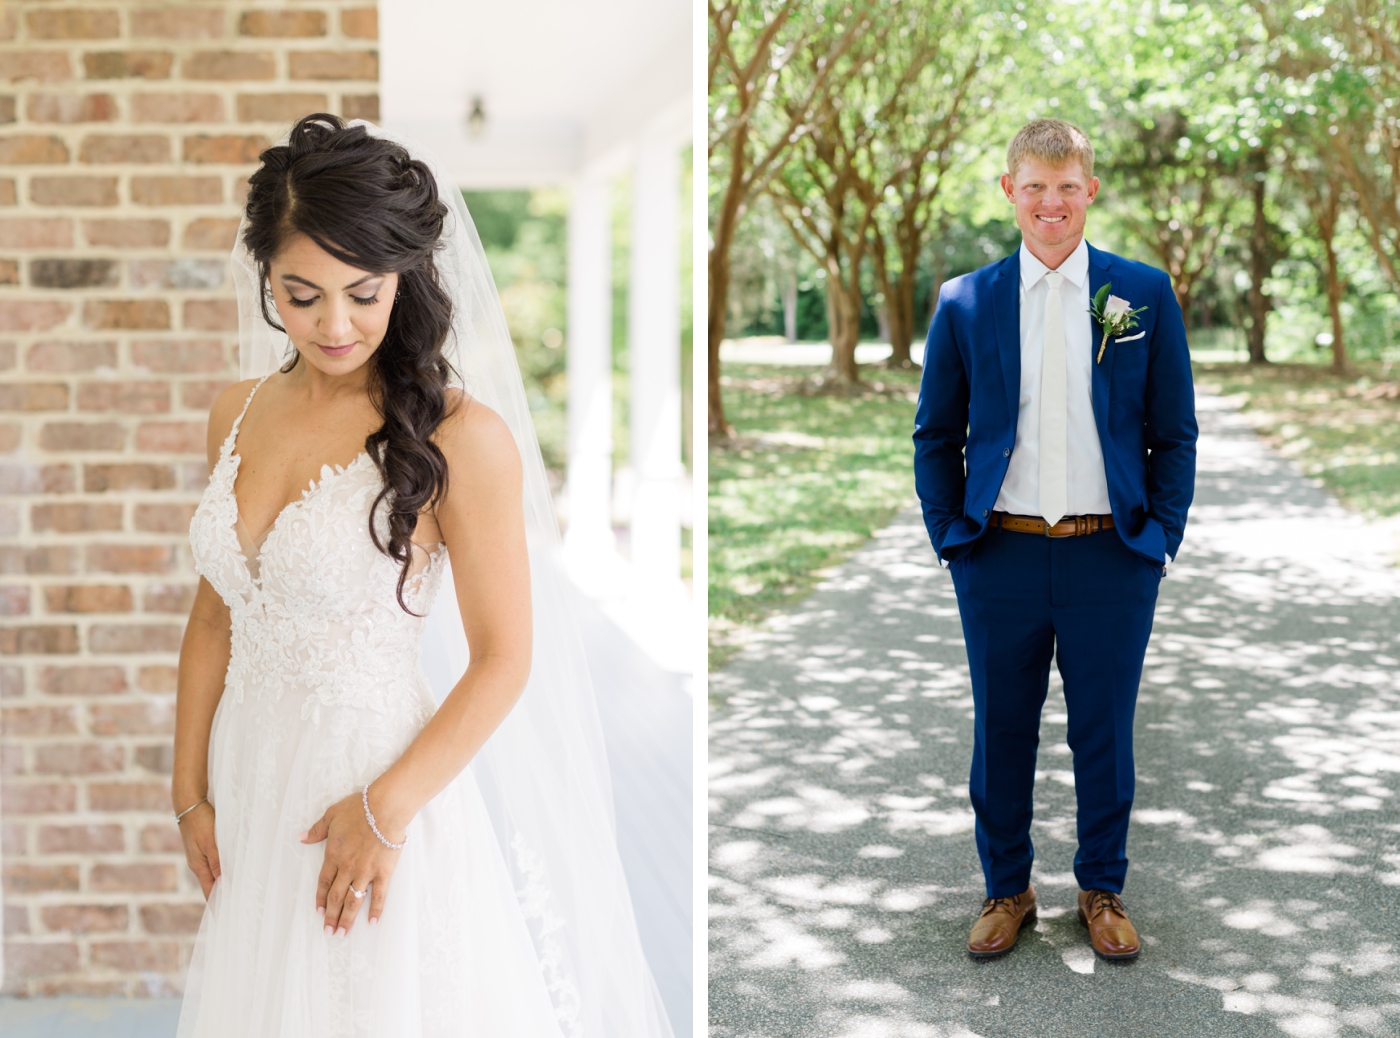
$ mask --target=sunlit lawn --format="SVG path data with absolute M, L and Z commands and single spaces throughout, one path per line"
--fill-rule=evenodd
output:
M 1400 514 L 1400 364 L 1387 372 L 1378 364 L 1362 364 L 1358 373 L 1349 377 L 1337 376 L 1324 367 L 1301 364 L 1274 364 L 1255 367 L 1247 364 L 1209 364 L 1196 367 L 1197 383 L 1215 386 L 1225 396 L 1239 396 L 1246 412 L 1251 414 L 1261 435 L 1285 455 L 1295 459 L 1306 473 L 1318 479 L 1346 505 L 1364 514 L 1379 516 Z
M 919 373 L 867 368 L 865 389 L 849 396 L 819 391 L 822 369 L 730 364 L 724 367 L 725 406 L 737 438 L 729 447 L 711 448 L 709 470 L 709 565 L 712 667 L 721 665 L 734 652 L 733 635 L 811 589 L 823 571 L 862 544 L 900 509 L 914 502 L 911 431 Z

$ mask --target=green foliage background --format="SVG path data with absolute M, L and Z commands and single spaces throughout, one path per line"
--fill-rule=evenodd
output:
M 506 316 L 546 464 L 558 490 L 567 460 L 567 234 L 568 192 L 562 188 L 528 190 L 463 191 L 463 196 L 480 235 Z M 629 454 L 628 417 L 628 290 L 630 255 L 630 181 L 624 175 L 613 183 L 613 254 L 614 458 L 616 466 L 626 465 Z M 683 419 L 682 441 L 684 462 L 691 467 L 691 398 L 693 335 L 691 196 L 694 188 L 690 150 L 681 156 L 681 356 Z
M 565 464 L 567 387 L 564 379 L 565 363 L 567 241 L 566 234 L 568 199 L 564 190 L 527 190 L 470 191 L 462 193 L 485 249 L 511 333 L 546 465 L 556 477 Z
M 1021 0 L 1004 6 L 1009 18 L 984 23 L 1001 38 L 1001 67 L 985 69 L 972 101 L 984 115 L 955 147 L 957 154 L 934 203 L 938 211 L 921 262 L 916 308 L 916 331 L 926 330 L 936 284 L 1006 254 L 1020 239 L 997 187 L 1007 140 L 1028 120 L 1049 115 L 1080 125 L 1094 142 L 1102 193 L 1090 216 L 1088 236 L 1094 244 L 1163 268 L 1165 247 L 1180 244 L 1192 220 L 1219 233 L 1208 256 L 1198 255 L 1190 324 L 1194 349 L 1242 351 L 1249 318 L 1246 304 L 1251 223 L 1250 183 L 1263 176 L 1272 263 L 1263 287 L 1272 304 L 1265 327 L 1270 360 L 1330 360 L 1318 337 L 1330 330 L 1315 223 L 1305 185 L 1322 174 L 1318 141 L 1330 125 L 1375 125 L 1357 152 L 1384 150 L 1399 133 L 1400 99 L 1384 89 L 1400 75 L 1396 62 L 1352 56 L 1332 25 L 1359 13 L 1383 28 L 1400 26 L 1400 5 L 1394 1 L 1302 3 Z M 826 340 L 825 273 L 760 190 L 748 203 L 735 244 L 728 336 L 782 334 L 781 289 L 785 271 L 795 269 L 799 287 L 798 340 Z M 1347 197 L 1335 240 L 1345 289 L 1342 305 L 1350 354 L 1359 360 L 1400 360 L 1400 303 L 1393 278 L 1387 281 L 1353 191 Z M 862 272 L 867 297 L 861 338 L 877 342 L 880 296 L 869 271 Z M 827 2 L 803 11 L 824 13 L 833 26 L 879 4 Z M 711 212 L 722 196 L 727 162 L 721 147 L 711 155 Z M 938 0 L 894 0 L 946 17 Z M 773 16 L 777 2 L 746 4 L 753 17 Z M 722 90 L 711 96 L 711 113 L 722 113 L 726 97 Z M 1400 34 L 1390 43 L 1400 55 Z

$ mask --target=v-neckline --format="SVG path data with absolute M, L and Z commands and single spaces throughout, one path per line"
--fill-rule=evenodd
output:
M 236 485 L 242 458 L 237 445 L 242 423 L 256 393 L 270 377 L 272 372 L 262 377 L 249 393 L 242 410 L 229 432 L 226 457 L 233 464 L 233 474 L 229 486 L 229 492 L 234 508 L 234 535 L 238 537 L 237 525 L 241 523 L 257 553 L 252 562 L 260 569 L 263 547 L 284 516 L 290 512 L 294 506 L 304 503 L 334 477 L 344 474 L 369 455 L 368 449 L 363 449 L 345 465 L 322 464 L 317 471 L 319 475 L 309 481 L 309 486 L 301 492 L 300 496 L 285 504 L 274 517 L 271 523 L 257 536 L 252 535 L 250 526 L 243 517 L 236 493 Z
M 225 452 L 220 462 L 233 466 L 228 491 L 234 515 L 230 528 L 238 545 L 246 573 L 255 587 L 262 588 L 261 572 L 263 557 L 266 545 L 285 517 L 298 507 L 305 504 L 333 480 L 348 473 L 371 455 L 368 449 L 363 449 L 344 465 L 324 463 L 320 466 L 318 477 L 311 479 L 307 488 L 303 489 L 300 496 L 285 504 L 272 521 L 256 538 L 251 535 L 251 530 L 242 515 L 236 492 L 236 484 L 242 459 L 237 447 L 237 439 L 244 418 L 258 389 L 272 376 L 269 372 L 254 386 L 226 439 Z M 431 549 L 411 540 L 411 547 L 421 549 L 428 557 L 427 563 L 412 579 L 421 578 L 446 548 L 445 542 L 441 541 Z M 257 554 L 250 559 L 243 547 L 238 528 L 241 524 Z
M 284 505 L 266 529 L 256 537 L 252 536 L 250 528 L 243 517 L 236 495 L 236 481 L 242 458 L 236 449 L 236 436 L 226 457 L 233 467 L 233 477 L 228 485 L 234 513 L 234 536 L 238 537 L 237 526 L 240 522 L 249 534 L 250 543 L 256 548 L 256 554 L 250 561 L 240 543 L 240 554 L 244 556 L 245 567 L 254 583 L 261 583 L 261 569 L 264 550 L 273 533 L 288 514 L 311 499 L 332 480 L 349 472 L 370 454 L 367 450 L 362 450 L 349 463 L 342 465 L 322 464 L 319 477 L 309 481 L 309 486 L 301 491 L 301 495 Z
M 286 514 L 295 506 L 302 504 L 311 497 L 333 478 L 344 474 L 354 467 L 364 458 L 368 457 L 368 451 L 363 449 L 350 461 L 343 465 L 322 464 L 319 470 L 319 476 L 310 480 L 308 487 L 302 490 L 300 496 L 286 503 L 266 528 L 256 536 L 251 535 L 251 528 L 243 516 L 236 495 L 236 483 L 238 470 L 241 466 L 241 457 L 235 446 L 231 446 L 229 457 L 234 460 L 234 478 L 230 485 L 230 494 L 233 499 L 237 519 L 243 522 L 244 527 L 249 533 L 251 542 L 259 545 L 265 542 L 282 518 Z

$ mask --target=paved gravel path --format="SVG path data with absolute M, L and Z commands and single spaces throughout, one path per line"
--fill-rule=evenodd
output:
M 1397 525 L 1357 521 L 1264 445 L 1225 400 L 1202 393 L 1199 480 L 1185 545 L 1163 586 L 1136 715 L 1138 779 L 1125 900 L 1145 940 L 1141 959 L 1128 965 L 1097 961 L 1075 916 L 1073 779 L 1057 675 L 1045 708 L 1036 795 L 1038 926 L 1004 959 L 973 963 L 963 948 L 982 896 L 966 792 L 972 704 L 954 592 L 911 508 L 709 681 L 717 705 L 711 725 L 710 1021 L 712 1038 L 1057 1038 L 1141 1038 L 1290 1035 L 1299 1038 L 1400 1035 L 1400 604 Z

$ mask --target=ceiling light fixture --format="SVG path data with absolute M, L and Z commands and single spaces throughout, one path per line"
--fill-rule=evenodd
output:
M 484 106 L 484 98 L 479 95 L 474 95 L 470 100 L 468 113 L 466 117 L 466 124 L 468 135 L 474 139 L 480 139 L 485 133 L 487 118 Z

